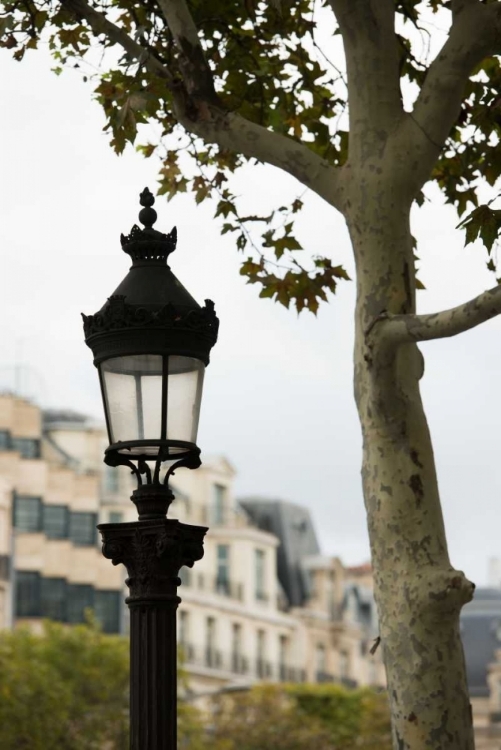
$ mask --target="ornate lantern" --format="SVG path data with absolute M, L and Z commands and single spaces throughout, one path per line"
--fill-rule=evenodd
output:
M 109 466 L 128 465 L 138 478 L 139 489 L 132 498 L 138 507 L 140 519 L 164 515 L 173 496 L 166 488 L 169 476 L 180 464 L 193 469 L 200 465 L 199 450 L 196 443 L 205 368 L 209 363 L 210 352 L 217 339 L 219 322 L 210 299 L 201 307 L 175 276 L 168 265 L 169 255 L 176 249 L 177 233 L 175 228 L 167 235 L 152 228 L 158 216 L 153 207 L 155 198 L 146 187 L 140 196 L 141 210 L 138 217 L 144 228 L 134 225 L 129 235 L 121 237 L 122 250 L 133 259 L 130 271 L 98 313 L 83 317 L 86 343 L 92 350 L 99 375 L 110 444 L 106 451 L 105 461 Z M 168 469 L 162 484 L 159 474 L 164 463 Z M 155 497 L 163 502 L 151 504 Z

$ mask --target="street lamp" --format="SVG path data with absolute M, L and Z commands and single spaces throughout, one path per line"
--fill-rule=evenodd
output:
M 210 299 L 201 308 L 170 270 L 167 257 L 176 249 L 176 229 L 165 235 L 153 228 L 157 215 L 153 207 L 154 197 L 147 188 L 141 194 L 139 219 L 145 228 L 134 225 L 129 235 L 121 237 L 122 248 L 133 260 L 128 274 L 97 314 L 83 317 L 86 343 L 92 350 L 99 375 L 109 441 L 104 460 L 110 466 L 127 465 L 137 477 L 138 485 L 131 498 L 138 511 L 138 522 L 98 525 L 103 541 L 103 554 L 115 564 L 123 563 L 127 569 L 130 595 L 126 600 L 131 612 L 130 629 L 131 678 L 130 686 L 131 750 L 176 750 L 176 610 L 180 600 L 177 594 L 179 568 L 202 558 L 205 527 L 187 525 L 166 516 L 174 496 L 168 485 L 170 477 L 180 465 L 194 470 L 200 466 L 200 451 L 196 443 L 205 367 L 209 364 L 210 349 L 216 343 L 219 322 Z

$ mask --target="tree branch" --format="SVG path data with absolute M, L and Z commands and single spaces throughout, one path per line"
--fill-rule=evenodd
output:
M 206 141 L 218 144 L 220 147 L 277 167 L 287 172 L 327 201 L 331 205 L 342 211 L 344 199 L 344 173 L 343 168 L 333 166 L 303 145 L 287 137 L 276 133 L 250 121 L 235 113 L 227 112 L 216 106 L 207 105 L 198 109 L 195 119 L 191 119 L 192 114 L 185 111 L 176 110 L 175 114 L 179 122 L 189 131 Z
M 415 180 L 420 183 L 419 188 L 428 179 L 429 173 L 441 150 L 449 133 L 459 114 L 466 83 L 474 68 L 485 58 L 501 50 L 501 3 L 484 5 L 475 0 L 457 0 L 453 5 L 454 19 L 448 40 L 429 68 L 423 85 L 412 112 L 406 117 L 406 130 L 410 130 L 411 149 L 414 153 Z
M 162 0 L 162 5 L 167 7 L 173 26 L 171 33 L 179 39 L 177 43 L 185 60 L 185 67 L 182 71 L 187 81 L 182 83 L 148 49 L 135 42 L 127 33 L 89 5 L 85 0 L 61 0 L 63 6 L 78 17 L 87 21 L 95 35 L 104 34 L 152 73 L 164 79 L 173 97 L 174 113 L 181 125 L 207 142 L 213 142 L 224 148 L 275 166 L 289 173 L 337 208 L 341 208 L 343 187 L 342 169 L 334 167 L 313 152 L 306 146 L 288 137 L 251 122 L 236 114 L 225 111 L 214 90 L 212 75 L 197 36 L 195 41 L 196 28 L 185 4 L 177 0 Z
M 392 347 L 405 343 L 415 342 L 445 338 L 457 335 L 473 328 L 501 314 L 501 284 L 479 295 L 466 303 L 451 309 L 437 313 L 417 315 L 383 315 L 372 328 L 383 342 Z
M 354 155 L 353 146 L 362 158 L 373 149 L 380 152 L 382 144 L 377 132 L 386 131 L 385 135 L 394 130 L 403 113 L 401 101 L 399 66 L 399 50 L 394 28 L 395 18 L 395 0 L 329 0 L 342 34 L 347 67 L 349 94 L 350 136 L 350 156 Z M 374 140 L 372 145 L 367 140 Z
M 85 19 L 96 36 L 103 34 L 116 44 L 120 46 L 128 53 L 130 57 L 138 60 L 151 72 L 166 80 L 169 84 L 173 85 L 174 79 L 170 72 L 150 51 L 133 40 L 127 33 L 110 21 L 104 15 L 93 8 L 84 0 L 61 0 L 61 5 L 79 18 Z
M 196 99 L 200 99 L 206 102 L 220 103 L 215 91 L 213 75 L 204 53 L 195 23 L 185 0 L 156 0 L 166 21 L 175 43 L 181 55 L 180 64 L 181 71 L 188 94 Z

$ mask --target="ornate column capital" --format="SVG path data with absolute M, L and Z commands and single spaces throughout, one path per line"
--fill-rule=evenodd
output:
M 124 564 L 128 574 L 126 582 L 131 594 L 126 601 L 129 605 L 145 601 L 178 601 L 177 592 L 179 570 L 183 566 L 193 567 L 194 563 L 202 558 L 204 553 L 203 541 L 207 528 L 182 523 L 174 519 L 161 518 L 128 523 L 110 524 L 100 524 L 98 528 L 103 540 L 102 553 L 115 565 Z

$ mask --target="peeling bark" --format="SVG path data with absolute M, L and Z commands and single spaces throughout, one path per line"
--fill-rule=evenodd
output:
M 357 263 L 357 294 L 355 360 L 355 393 L 363 435 L 363 484 L 373 564 L 375 593 L 380 621 L 380 634 L 387 674 L 395 750 L 472 750 L 474 745 L 462 645 L 459 630 L 459 616 L 462 605 L 471 599 L 474 588 L 461 571 L 455 571 L 449 560 L 431 441 L 418 385 L 423 371 L 423 358 L 415 343 L 401 343 L 389 348 L 374 319 L 394 315 L 411 315 L 416 311 L 412 265 L 412 243 L 409 225 L 410 207 L 380 163 L 380 177 L 369 181 L 361 172 L 353 179 L 346 214 Z

